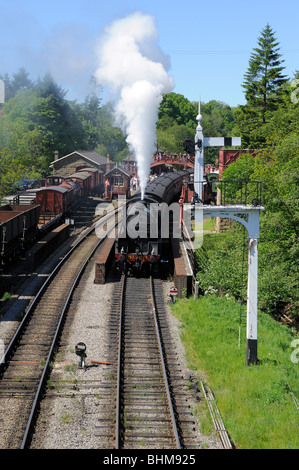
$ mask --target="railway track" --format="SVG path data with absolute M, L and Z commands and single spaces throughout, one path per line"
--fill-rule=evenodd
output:
M 188 403 L 186 382 L 181 375 L 177 358 L 174 354 L 165 314 L 161 282 L 152 278 L 131 278 L 123 277 L 120 299 L 120 314 L 118 338 L 119 349 L 118 355 L 116 417 L 115 436 L 115 449 L 134 449 L 139 448 L 146 449 L 178 449 L 197 446 L 198 442 L 194 430 L 194 421 Z
M 124 278 L 119 282 L 115 282 L 115 289 L 111 299 L 111 311 L 109 318 L 107 353 L 105 359 L 109 365 L 102 367 L 100 376 L 94 375 L 89 384 L 80 373 L 75 386 L 66 381 L 60 391 L 50 386 L 50 396 L 80 397 L 81 402 L 95 400 L 97 405 L 89 413 L 96 421 L 92 432 L 98 441 L 95 448 L 142 449 L 200 448 L 201 444 L 190 407 L 190 382 L 182 375 L 177 354 L 168 325 L 162 283 L 159 279 L 143 278 Z M 45 383 L 50 375 L 53 356 L 72 294 L 90 258 L 100 242 L 91 230 L 78 245 L 73 248 L 48 279 L 29 309 L 2 360 L 0 380 L 0 421 L 1 425 L 0 448 L 28 448 L 41 396 L 45 390 Z M 40 437 L 35 436 L 35 445 Z
M 0 421 L 1 425 L 0 448 L 25 448 L 29 439 L 36 412 L 51 366 L 51 361 L 64 321 L 72 294 L 89 260 L 104 239 L 98 239 L 93 226 L 72 248 L 51 273 L 31 304 L 4 354 L 0 359 Z M 103 224 L 112 216 L 108 215 L 101 220 Z

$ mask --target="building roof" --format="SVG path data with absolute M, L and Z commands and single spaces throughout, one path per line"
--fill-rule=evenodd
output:
M 45 191 L 54 191 L 60 193 L 65 193 L 69 191 L 67 188 L 59 186 L 48 186 L 36 190 L 36 194 L 37 193 Z
M 75 154 L 77 154 L 82 157 L 97 164 L 98 165 L 102 165 L 107 163 L 107 158 L 101 155 L 94 151 L 77 150 L 56 160 L 52 161 L 50 165 L 52 167 L 55 163 L 74 155 Z
M 122 162 L 135 161 L 136 161 L 136 157 L 135 154 L 131 154 L 122 160 L 124 161 Z
M 84 172 L 77 172 L 72 174 L 67 177 L 66 176 L 66 180 L 72 179 L 73 178 L 77 178 L 83 180 L 83 179 L 87 179 L 91 177 L 90 173 Z
M 90 172 L 95 173 L 99 171 L 101 171 L 94 167 L 85 167 L 76 171 L 79 172 Z
M 128 178 L 131 178 L 131 175 L 122 168 L 120 167 L 114 167 L 114 168 L 105 173 L 105 177 L 107 177 L 108 175 L 108 177 L 113 175 L 114 174 L 112 173 L 119 172 L 123 174 Z

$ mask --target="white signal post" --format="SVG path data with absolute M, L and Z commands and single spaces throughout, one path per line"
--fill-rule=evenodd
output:
M 247 306 L 246 341 L 246 361 L 247 365 L 256 364 L 258 360 L 257 355 L 257 335 L 258 285 L 258 249 L 259 227 L 259 212 L 264 209 L 262 206 L 240 205 L 218 206 L 210 206 L 206 205 L 198 208 L 203 211 L 203 218 L 212 217 L 216 217 L 229 218 L 240 223 L 246 228 L 249 241 L 248 264 Z
M 239 146 L 241 145 L 241 137 L 203 137 L 203 129 L 201 123 L 202 117 L 200 107 L 200 99 L 199 101 L 199 106 L 197 118 L 198 124 L 196 129 L 195 142 L 195 154 L 194 177 L 194 188 L 200 200 L 202 199 L 202 184 L 204 176 L 204 148 L 207 147 Z
M 217 217 L 228 218 L 235 220 L 244 225 L 247 231 L 249 242 L 248 265 L 247 307 L 246 345 L 247 349 L 246 356 L 246 361 L 247 365 L 256 364 L 258 360 L 257 357 L 257 321 L 258 277 L 258 249 L 259 227 L 259 212 L 265 208 L 259 205 L 219 205 L 217 206 L 205 205 L 201 202 L 195 204 L 195 220 L 208 217 Z M 201 124 L 202 116 L 200 110 L 200 100 L 199 102 L 199 109 L 197 118 L 198 122 L 195 139 L 195 155 L 194 178 L 194 189 L 197 194 L 200 202 L 202 198 L 202 186 L 204 174 L 204 147 L 241 146 L 241 137 L 204 137 Z
M 194 176 L 194 189 L 200 199 L 202 199 L 202 187 L 204 162 L 203 159 L 203 130 L 201 124 L 202 117 L 200 109 L 200 99 L 199 102 L 199 106 L 197 118 L 198 124 L 196 129 L 195 142 L 195 153 Z

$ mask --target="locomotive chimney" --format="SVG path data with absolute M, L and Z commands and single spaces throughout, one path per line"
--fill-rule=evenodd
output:
M 56 162 L 59 158 L 59 151 L 57 150 L 55 150 L 54 155 L 54 159 Z

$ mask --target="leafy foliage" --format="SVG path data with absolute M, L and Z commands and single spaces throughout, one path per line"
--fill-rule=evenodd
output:
M 101 101 L 96 95 L 89 95 L 82 104 L 65 100 L 66 93 L 53 79 L 50 74 L 34 83 L 29 79 L 28 74 L 23 68 L 13 76 L 12 81 L 5 75 L 6 91 L 6 102 L 0 116 L 0 149 L 8 148 L 11 156 L 22 165 L 24 173 L 35 172 L 40 176 L 46 175 L 55 150 L 59 150 L 60 154 L 67 154 L 79 148 L 84 150 L 96 150 L 105 155 L 109 153 L 118 162 L 128 154 L 128 149 L 123 134 L 118 128 L 114 127 L 111 115 L 111 105 L 100 107 Z
M 163 100 L 160 106 L 158 115 L 159 119 L 157 126 L 158 129 L 164 129 L 169 127 L 174 124 L 180 125 L 184 125 L 192 129 L 196 123 L 196 118 L 197 114 L 196 110 L 189 100 L 182 95 L 172 92 L 163 96 Z
M 258 180 L 262 182 L 263 205 L 265 209 L 260 215 L 259 264 L 259 308 L 277 319 L 282 319 L 290 321 L 299 321 L 298 272 L 299 243 L 298 236 L 299 206 L 299 186 L 298 182 L 299 166 L 299 106 L 291 101 L 291 87 L 289 87 L 289 100 L 278 101 L 276 110 L 272 112 L 267 123 L 259 127 L 258 132 L 268 147 L 256 152 L 255 156 L 243 155 L 236 162 L 231 164 L 223 173 L 222 180 Z M 237 287 L 238 280 L 234 273 L 240 272 L 241 266 L 240 250 L 241 234 L 235 226 L 231 240 L 229 234 L 225 234 L 226 250 L 217 245 L 214 251 L 206 248 L 207 258 L 206 267 L 202 267 L 198 276 L 203 290 L 210 286 L 238 298 L 230 283 L 232 276 Z M 248 142 L 253 145 L 257 134 L 254 131 L 251 136 L 253 140 Z M 211 242 L 207 240 L 208 247 Z
M 17 160 L 13 158 L 8 149 L 4 149 L 3 151 L 0 151 L 0 201 L 12 188 L 12 183 L 10 182 L 21 180 L 24 176 L 24 167 Z
M 193 140 L 196 132 L 198 108 L 198 103 L 191 103 L 184 96 L 172 92 L 164 96 L 159 111 L 159 119 L 157 125 L 157 146 L 168 153 L 184 153 L 183 143 L 186 138 Z M 203 117 L 202 123 L 204 130 L 205 136 L 230 136 L 234 133 L 235 119 L 235 110 L 224 103 L 214 100 L 207 103 L 201 103 L 201 113 Z M 205 163 L 215 163 L 218 156 L 218 150 L 211 148 L 205 148 Z

